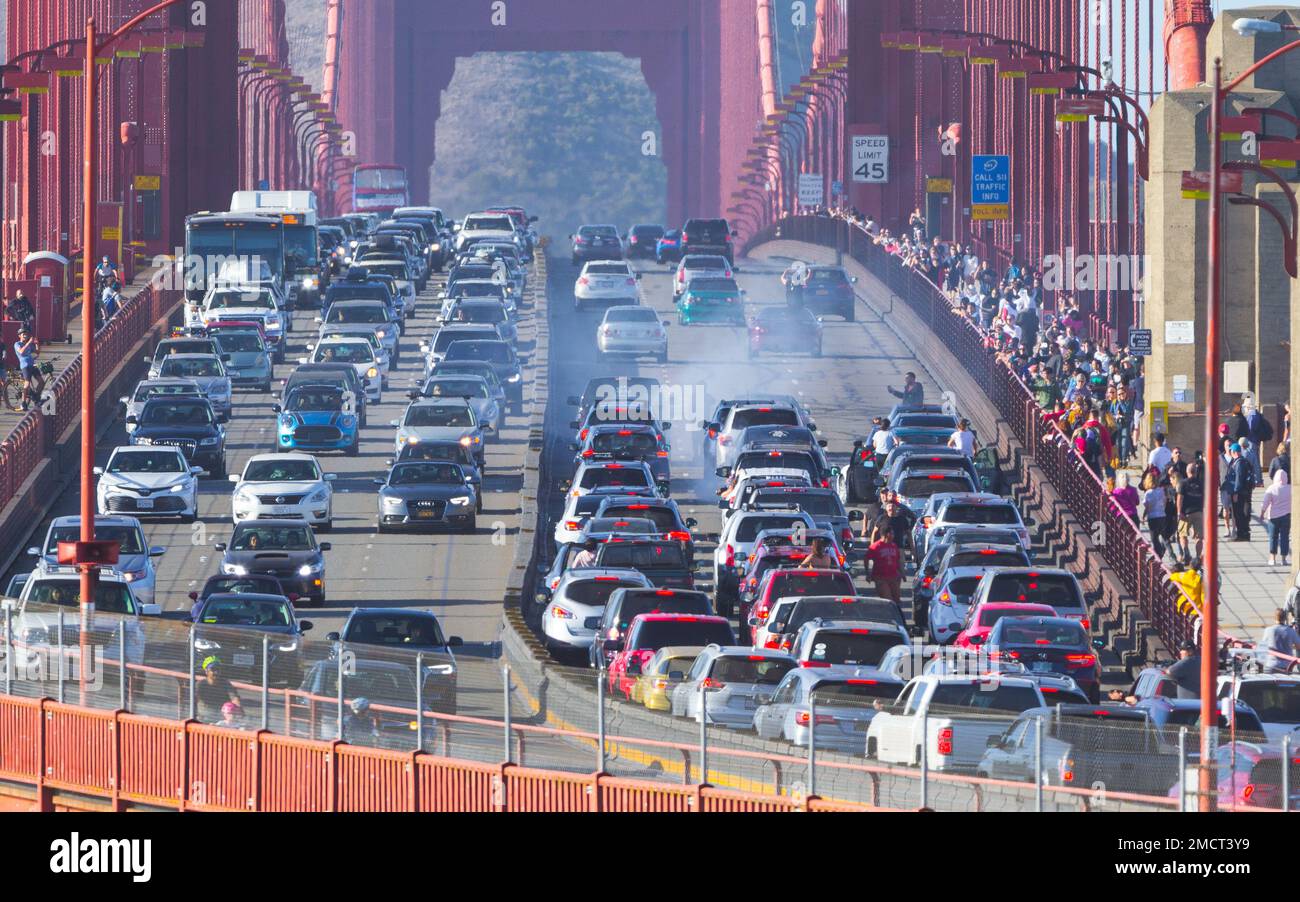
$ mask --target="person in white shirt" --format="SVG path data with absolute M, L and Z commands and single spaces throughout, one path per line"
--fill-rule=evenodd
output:
M 582 551 L 575 555 L 569 565 L 571 569 L 588 568 L 595 566 L 598 544 L 595 540 L 589 540 L 584 546 Z
M 1258 646 L 1260 655 L 1267 657 L 1262 663 L 1266 672 L 1286 672 L 1294 662 L 1278 655 L 1293 657 L 1300 656 L 1300 636 L 1292 626 L 1286 624 L 1286 613 L 1282 608 L 1275 611 L 1275 623 L 1265 629 Z M 1279 655 L 1267 653 L 1271 651 Z
M 879 458 L 887 456 L 897 443 L 896 439 L 892 434 L 889 419 L 882 419 L 879 428 L 872 434 L 872 444 L 875 455 Z
M 958 450 L 968 457 L 973 457 L 977 450 L 978 443 L 972 431 L 970 421 L 963 418 L 959 423 L 956 431 L 952 433 L 948 441 L 948 447 Z
M 1148 455 L 1148 468 L 1154 468 L 1162 477 L 1172 460 L 1172 453 L 1166 446 L 1166 436 L 1162 433 L 1156 432 L 1153 437 L 1154 447 Z

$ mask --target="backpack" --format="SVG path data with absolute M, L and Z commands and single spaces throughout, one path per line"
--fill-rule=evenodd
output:
M 1260 443 L 1272 440 L 1274 436 L 1274 430 L 1270 422 L 1261 414 L 1256 413 L 1257 423 L 1258 439 Z
M 1096 428 L 1088 428 L 1085 432 L 1085 455 L 1091 458 L 1099 458 L 1102 452 L 1102 447 L 1100 441 L 1099 434 Z

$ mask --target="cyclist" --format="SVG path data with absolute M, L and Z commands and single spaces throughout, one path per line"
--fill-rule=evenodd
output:
M 350 744 L 359 744 L 359 740 L 367 738 L 377 738 L 380 734 L 377 719 L 369 712 L 370 702 L 365 697 L 354 699 L 350 704 L 350 712 L 344 720 L 342 740 Z
M 109 255 L 104 255 L 100 263 L 95 269 L 95 273 L 97 292 L 102 292 L 105 287 L 118 281 L 118 271 L 116 267 L 110 260 Z
M 115 280 L 104 287 L 101 296 L 101 302 L 103 310 L 103 317 L 105 321 L 110 320 L 121 307 L 120 284 Z
M 38 405 L 44 394 L 44 380 L 36 363 L 36 359 L 40 352 L 39 344 L 31 332 L 30 328 L 25 325 L 20 328 L 18 340 L 14 343 L 13 350 L 25 382 L 22 407 L 23 412 L 29 410 L 34 396 Z

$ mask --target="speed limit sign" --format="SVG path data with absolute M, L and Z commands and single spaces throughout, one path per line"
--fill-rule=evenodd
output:
M 887 136 L 853 135 L 852 139 L 851 152 L 852 178 L 855 183 L 864 184 L 883 184 L 889 182 L 889 140 Z

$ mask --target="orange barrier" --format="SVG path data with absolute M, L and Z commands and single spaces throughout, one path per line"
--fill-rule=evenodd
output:
M 507 766 L 505 770 L 506 792 L 506 810 L 512 812 L 587 812 L 597 810 L 596 776 L 592 774 L 576 774 L 547 771 L 523 767 Z
M 600 810 L 608 812 L 690 812 L 699 810 L 699 791 L 697 787 L 676 785 L 603 776 L 598 780 Z
M 188 763 L 187 807 L 203 810 L 223 810 L 232 811 L 257 810 L 260 757 L 258 753 L 261 743 L 257 734 L 187 722 L 185 726 L 188 736 Z M 294 779 L 302 779 L 302 773 L 293 772 Z
M 41 761 L 43 750 L 41 704 L 39 700 L 0 696 L 0 779 L 26 783 L 38 783 L 42 773 Z
M 117 717 L 115 712 L 90 710 L 48 701 L 42 706 L 45 722 L 44 775 L 47 786 L 98 795 L 114 796 L 117 791 Z
M 417 808 L 421 811 L 464 812 L 489 812 L 503 810 L 503 767 L 436 756 L 421 754 L 416 756 L 417 794 Z
M 261 805 L 260 810 L 286 812 L 321 812 L 334 810 L 335 762 L 333 743 L 291 738 L 269 733 L 259 733 L 258 740 L 261 750 L 260 768 L 258 773 Z
M 186 733 L 183 725 L 176 722 L 123 713 L 118 716 L 117 737 L 120 744 L 118 756 L 120 779 L 119 794 L 122 799 L 151 805 L 180 807 L 185 797 Z

